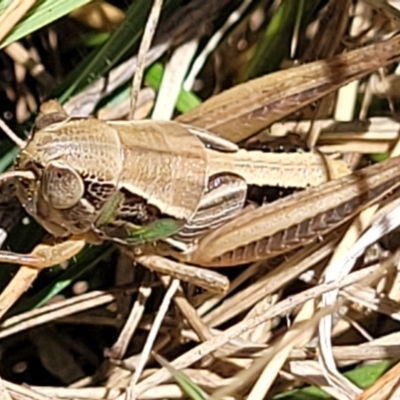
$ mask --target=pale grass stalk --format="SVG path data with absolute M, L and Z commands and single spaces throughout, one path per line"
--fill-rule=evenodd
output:
M 173 114 L 182 86 L 184 78 L 195 54 L 198 47 L 198 39 L 196 38 L 183 44 L 176 49 L 174 51 L 171 57 L 165 67 L 163 76 L 154 109 L 152 115 L 152 119 L 159 120 L 170 120 Z
M 400 220 L 397 215 L 399 209 L 397 208 L 387 215 L 387 221 L 379 221 L 376 225 L 371 227 L 360 239 L 346 256 L 334 263 L 337 268 L 342 264 L 347 268 L 351 267 L 360 254 L 362 254 L 365 248 L 384 234 L 391 231 L 391 229 L 400 225 Z M 337 368 L 332 353 L 332 346 L 329 334 L 331 326 L 332 315 L 322 318 L 319 328 L 320 334 L 320 350 L 322 354 L 321 361 L 324 363 L 333 361 L 333 367 Z M 382 278 L 391 269 L 397 266 L 399 261 L 400 253 L 398 252 L 380 265 L 378 269 Z M 325 364 L 324 373 L 329 382 L 337 385 L 342 391 L 346 386 L 346 382 L 337 379 L 338 374 L 329 375 L 325 374 L 328 370 Z M 370 276 L 365 280 L 364 285 L 372 284 L 379 276 Z M 324 296 L 328 296 L 332 293 L 338 292 L 336 291 L 325 293 Z M 349 393 L 349 398 L 353 398 Z M 328 367 L 333 368 L 330 364 Z M 332 356 L 332 359 L 328 358 Z
M 217 304 L 223 301 L 223 299 L 228 298 L 230 294 L 248 279 L 252 277 L 257 270 L 261 267 L 261 262 L 256 262 L 251 265 L 247 268 L 237 277 L 230 283 L 229 288 L 227 292 L 219 295 L 215 295 L 210 298 L 209 294 L 205 292 L 203 296 L 200 295 L 198 299 L 196 299 L 199 305 L 197 309 L 197 313 L 201 316 L 206 315 L 211 309 L 215 308 Z
M 129 119 L 133 119 L 135 113 L 136 105 L 139 94 L 146 62 L 146 57 L 151 45 L 160 16 L 163 3 L 163 0 L 154 0 L 154 2 L 147 20 L 141 42 L 139 49 L 137 61 L 137 67 L 134 76 L 132 85 L 131 102 L 130 108 Z
M 81 312 L 84 309 L 94 308 L 114 301 L 118 293 L 96 291 L 88 293 L 58 302 L 49 304 L 8 319 L 1 324 L 0 339 L 22 331 L 72 314 Z M 120 295 L 122 295 L 128 291 L 125 289 L 120 291 Z M 21 280 L 21 286 L 27 285 L 26 281 Z M 15 277 L 18 277 L 19 271 Z M 31 267 L 30 270 L 34 271 Z
M 400 275 L 399 270 L 400 272 L 400 266 L 395 273 L 390 284 L 390 288 L 387 294 L 386 293 L 387 300 L 392 302 L 397 305 L 400 303 Z M 392 203 L 397 204 L 400 202 L 400 199 L 398 199 Z
M 110 400 L 123 400 L 125 395 L 125 388 L 99 387 L 75 388 L 31 386 L 31 389 L 36 393 L 42 393 L 46 400 L 50 400 L 64 399 L 68 400 L 73 399 Z M 159 400 L 164 399 L 167 394 L 169 400 L 182 399 L 184 393 L 177 384 L 166 384 L 153 388 L 141 395 L 140 400 Z M 9 390 L 14 393 L 12 389 Z
M 393 282 L 387 295 L 389 299 L 393 300 L 395 302 L 399 303 L 400 301 L 400 275 L 398 270 L 397 273 L 395 275 Z
M 110 357 L 118 360 L 122 359 L 125 354 L 128 347 L 130 341 L 134 335 L 137 328 L 145 310 L 145 306 L 148 299 L 152 292 L 152 288 L 145 282 L 139 287 L 137 298 L 134 303 L 132 308 L 122 330 L 121 331 L 117 340 L 114 344 L 110 350 Z
M 399 137 L 400 124 L 391 118 L 385 117 L 372 117 L 364 121 L 336 121 L 332 119 L 306 120 L 298 122 L 287 121 L 274 123 L 270 128 L 267 137 L 264 132 L 255 137 L 260 140 L 268 140 L 268 138 L 284 138 L 288 131 L 295 133 L 303 139 L 314 124 L 321 132 L 319 140 L 319 144 L 335 144 L 336 141 L 342 142 L 359 140 L 360 141 L 374 141 L 391 142 L 397 140 Z M 363 152 L 362 147 L 358 151 Z
M 154 89 L 149 87 L 145 87 L 140 90 L 134 114 L 134 119 L 137 120 L 148 118 L 153 107 L 155 102 L 156 94 Z M 128 98 L 117 104 L 106 105 L 102 108 L 98 110 L 97 115 L 98 119 L 105 120 L 120 120 L 125 118 L 129 114 L 130 108 L 130 98 Z
M 10 394 L 8 389 L 7 389 L 5 384 L 4 383 L 2 378 L 0 376 L 0 395 L 2 400 L 13 400 Z
M 336 326 L 338 326 L 342 322 L 344 326 L 342 327 L 341 331 L 346 331 L 351 327 L 357 332 L 359 333 L 361 337 L 367 341 L 371 341 L 373 338 L 363 326 L 356 320 L 350 319 L 347 315 L 343 315 L 339 321 Z M 337 335 L 332 334 L 332 338 L 333 337 Z M 332 354 L 333 356 L 333 351 Z
M 117 363 L 116 367 L 111 371 L 110 375 L 107 380 L 105 385 L 108 387 L 128 387 L 131 380 L 132 374 L 138 367 L 141 361 L 141 352 L 140 352 L 122 360 Z M 167 332 L 167 334 L 159 332 L 158 336 L 153 348 L 152 347 L 152 352 L 158 353 L 167 346 L 171 341 L 171 337 Z M 148 368 L 143 371 L 142 378 L 144 378 L 152 374 L 157 369 L 153 368 Z M 148 328 L 147 326 L 144 328 Z
M 178 290 L 177 294 L 174 298 L 174 301 L 180 310 L 190 326 L 197 335 L 201 341 L 205 341 L 210 339 L 214 336 L 210 330 L 207 326 L 199 316 L 197 312 L 189 302 L 186 297 L 181 287 Z M 164 284 L 165 284 L 166 279 L 162 279 Z
M 269 320 L 259 326 L 253 330 L 249 331 L 244 334 L 240 336 L 240 339 L 254 344 L 261 344 L 268 343 L 268 339 L 274 334 L 271 331 L 273 325 L 273 321 Z M 250 319 L 259 314 L 260 310 L 265 309 L 266 306 L 271 306 L 277 304 L 280 300 L 282 296 L 282 289 L 274 294 L 265 296 L 264 298 L 254 305 L 254 306 L 247 314 L 244 319 L 245 320 Z M 244 348 L 244 345 L 241 347 Z
M 359 345 L 339 345 L 333 347 L 333 354 L 338 363 L 342 367 L 347 367 L 365 361 L 380 361 L 383 359 L 390 359 L 397 360 L 400 355 L 400 345 L 396 344 L 399 342 L 399 333 L 397 332 L 377 339 L 373 339 L 369 342 L 363 343 Z M 270 348 L 265 346 L 256 352 L 252 351 L 246 355 L 246 349 L 242 347 L 240 351 L 241 358 L 237 358 L 229 357 L 229 361 L 235 364 L 238 368 L 246 369 L 250 367 L 254 359 L 262 357 L 270 353 Z M 291 351 L 288 357 L 288 361 L 304 361 L 310 358 L 311 353 L 317 355 L 317 349 L 309 343 L 304 347 L 294 347 Z M 193 335 L 185 335 L 182 336 L 194 340 L 199 340 Z M 213 330 L 214 333 L 219 335 L 220 331 Z M 254 350 L 254 346 L 250 348 Z
M 276 268 L 269 272 L 253 284 L 243 290 L 238 294 L 228 299 L 220 306 L 203 317 L 204 322 L 211 326 L 217 326 L 244 311 L 268 295 L 274 293 L 296 278 L 331 253 L 338 239 L 332 239 L 333 235 L 331 235 L 325 244 L 321 242 L 306 247 L 295 254 Z
M 137 382 L 138 382 L 149 357 L 157 334 L 165 316 L 167 312 L 172 299 L 176 292 L 179 288 L 180 282 L 178 279 L 172 279 L 168 289 L 166 292 L 150 331 L 144 347 L 142 351 L 141 358 L 138 366 L 133 375 L 128 388 L 126 398 L 128 400 L 132 400 L 137 398 L 139 394 Z
M 346 396 L 340 391 L 335 387 L 329 384 L 325 378 L 321 369 L 321 365 L 316 361 L 307 361 L 292 361 L 288 364 L 290 373 L 295 377 L 311 385 L 315 386 L 319 388 L 332 397 L 337 400 L 348 400 L 348 397 Z
M 198 361 L 206 355 L 220 348 L 225 344 L 251 329 L 253 329 L 267 320 L 275 317 L 284 315 L 300 305 L 311 299 L 314 299 L 326 292 L 339 289 L 353 284 L 367 278 L 372 279 L 376 279 L 384 274 L 383 268 L 369 267 L 362 270 L 354 272 L 339 280 L 326 284 L 322 284 L 287 298 L 278 303 L 277 305 L 270 307 L 261 314 L 247 321 L 243 321 L 238 323 L 212 339 L 199 345 L 172 361 L 171 365 L 178 370 L 183 369 Z M 136 394 L 139 395 L 149 389 L 163 382 L 170 377 L 170 373 L 163 368 L 141 382 L 136 387 Z
M 19 385 L 6 381 L 4 381 L 4 385 L 16 399 L 43 400 L 76 399 L 111 400 L 120 400 L 124 399 L 125 393 L 125 388 L 97 387 L 87 387 L 83 388 L 61 387 L 31 386 L 30 387 Z M 152 400 L 163 399 L 167 395 L 169 400 L 177 399 L 181 399 L 184 393 L 177 384 L 166 384 L 150 390 L 145 393 L 141 396 L 140 400 Z
M 371 223 L 375 213 L 379 207 L 378 203 L 362 211 L 359 216 L 355 219 L 337 247 L 328 265 L 325 270 L 324 282 L 328 282 L 333 281 L 349 273 L 353 264 L 338 264 L 344 257 L 354 251 L 354 245 L 361 234 Z M 350 397 L 359 392 L 358 388 L 340 374 L 336 367 L 332 352 L 331 336 L 332 322 L 332 316 L 327 316 L 321 321 L 319 335 L 320 339 L 321 361 L 326 369 L 327 379 L 335 379 L 336 383 L 342 386 L 342 390 L 347 390 Z M 338 295 L 338 291 L 325 294 L 322 299 L 322 304 L 325 306 L 334 304 Z M 400 154 L 400 142 L 399 140 L 391 153 L 391 158 Z
M 260 351 L 265 349 L 267 345 L 260 343 L 255 342 L 250 339 L 246 339 L 246 335 L 251 331 L 249 331 L 237 338 L 233 339 L 229 342 L 229 346 L 224 347 L 222 350 L 223 357 L 228 357 L 229 355 L 231 362 L 233 359 L 232 354 L 237 353 L 244 354 L 249 347 L 252 351 L 259 347 Z M 189 340 L 197 342 L 201 341 L 199 337 L 193 330 L 189 329 L 185 329 L 181 331 L 182 337 Z M 220 334 L 224 331 L 214 328 L 209 331 L 215 336 Z M 248 357 L 254 358 L 253 353 Z M 236 365 L 241 366 L 240 360 Z M 258 303 L 262 306 L 262 302 Z M 269 324 L 269 321 L 265 322 Z
M 10 2 L 8 6 L 0 16 L 0 43 L 5 39 L 8 34 L 14 27 L 25 15 L 36 2 L 38 0 L 14 0 Z
M 360 287 L 355 285 L 354 287 L 344 290 L 342 294 L 349 300 L 357 304 L 367 308 L 372 311 L 378 312 L 381 314 L 386 315 L 396 321 L 400 321 L 400 312 L 398 302 L 393 301 L 385 296 L 383 295 L 377 295 L 372 289 Z
M 31 268 L 26 266 L 21 266 L 17 272 L 7 286 L 2 291 L 0 295 L 0 318 L 2 318 L 7 312 L 15 303 L 26 291 L 33 283 L 36 279 L 40 271 L 40 270 Z M 0 336 L 4 335 L 4 331 L 0 331 Z
M 263 370 L 272 374 L 274 379 L 280 368 L 279 365 L 287 356 L 286 349 L 291 349 L 299 343 L 307 343 L 318 325 L 318 322 L 323 316 L 333 312 L 332 306 L 327 308 L 318 310 L 312 317 L 293 325 L 290 329 L 278 343 L 267 350 L 265 355 L 253 363 L 251 367 L 237 374 L 234 381 L 228 386 L 223 387 L 215 392 L 210 396 L 209 400 L 215 400 L 220 399 L 227 395 L 234 394 L 240 387 L 259 374 Z M 258 381 L 247 399 L 252 400 L 264 398 L 265 391 L 272 382 L 266 373 L 262 373 Z M 300 319 L 302 319 L 311 310 L 307 310 Z M 262 376 L 266 383 L 266 387 L 260 380 Z
M 368 154 L 380 154 L 390 152 L 392 145 L 388 142 L 376 143 L 378 142 L 367 142 L 362 140 L 358 141 L 351 141 L 344 143 L 328 145 L 320 145 L 317 149 L 323 153 L 351 153 L 359 155 Z
M 280 349 L 268 363 L 260 375 L 256 383 L 253 387 L 247 399 L 248 400 L 257 400 L 265 397 L 269 391 L 271 387 L 283 366 L 286 362 L 290 354 L 291 350 L 295 347 L 299 347 L 307 345 L 314 334 L 318 322 L 314 319 L 315 324 L 309 324 L 301 330 L 301 335 L 295 327 L 298 323 L 301 327 L 303 321 L 304 322 L 312 319 L 315 311 L 314 299 L 305 303 L 296 317 L 292 327 L 287 331 L 281 341 L 288 344 Z

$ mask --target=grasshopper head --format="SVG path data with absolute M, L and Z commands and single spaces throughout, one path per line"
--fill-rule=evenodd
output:
M 17 195 L 21 203 L 29 214 L 35 218 L 45 229 L 55 236 L 62 237 L 84 234 L 90 231 L 100 211 L 102 205 L 115 190 L 118 170 L 114 163 L 109 150 L 113 145 L 112 138 L 104 144 L 96 143 L 89 127 L 96 127 L 96 121 L 92 125 L 89 121 L 79 120 L 67 120 L 54 123 L 33 133 L 25 146 L 21 151 L 15 165 L 15 174 L 21 174 L 17 180 Z M 31 176 L 23 176 L 28 170 Z M 97 153 L 104 158 L 98 157 Z
M 82 234 L 89 230 L 91 225 L 91 218 L 94 213 L 94 208 L 84 199 L 85 189 L 85 183 L 80 173 L 67 163 L 60 160 L 44 160 L 39 157 L 32 156 L 29 148 L 31 141 L 22 151 L 15 164 L 15 174 L 29 172 L 31 175 L 17 175 L 16 188 L 17 195 L 21 203 L 28 213 L 32 216 L 48 231 L 55 236 L 64 237 L 73 234 Z

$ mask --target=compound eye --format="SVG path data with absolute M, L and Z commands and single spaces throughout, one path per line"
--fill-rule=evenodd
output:
M 83 181 L 79 174 L 74 169 L 69 166 L 56 161 L 53 161 L 48 164 L 44 170 L 41 184 L 42 194 L 44 198 L 53 208 L 62 210 L 74 207 L 82 198 L 85 190 Z

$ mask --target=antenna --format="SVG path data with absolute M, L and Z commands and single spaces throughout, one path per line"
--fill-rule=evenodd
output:
M 0 127 L 15 144 L 22 149 L 26 147 L 27 142 L 18 137 L 8 126 L 0 117 Z
M 17 171 L 11 170 L 13 171 L 8 171 L 0 174 L 0 183 L 3 181 L 7 181 L 11 179 L 20 178 L 24 179 L 33 180 L 36 178 L 34 173 L 31 171 Z

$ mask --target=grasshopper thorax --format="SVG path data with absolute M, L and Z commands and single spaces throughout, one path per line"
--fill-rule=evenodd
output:
M 47 231 L 56 236 L 84 235 L 90 240 L 109 240 L 130 246 L 167 238 L 181 230 L 196 212 L 207 186 L 207 166 L 208 154 L 202 141 L 178 123 L 145 121 L 106 122 L 95 119 L 64 119 L 53 121 L 47 114 L 45 118 L 35 125 L 37 129 L 23 148 L 15 165 L 17 181 L 17 196 L 24 207 Z

